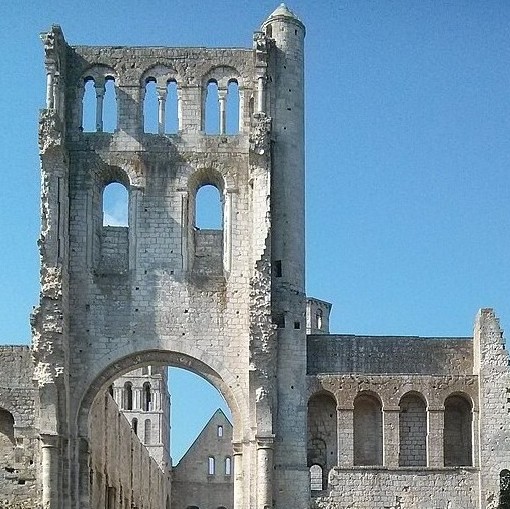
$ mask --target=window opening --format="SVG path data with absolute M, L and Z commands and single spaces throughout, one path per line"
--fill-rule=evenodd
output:
M 133 408 L 133 402 L 132 383 L 127 381 L 124 385 L 124 409 L 128 410 L 132 410 Z
M 215 473 L 215 459 L 213 456 L 209 456 L 208 461 L 208 475 L 214 475 Z
M 148 78 L 145 85 L 145 91 L 143 107 L 144 131 L 145 133 L 158 134 L 158 98 L 156 82 L 154 78 Z
M 499 509 L 510 509 L 510 470 L 505 469 L 500 472 L 500 496 Z
M 274 324 L 275 324 L 277 328 L 285 328 L 285 315 L 282 313 L 273 313 L 273 319 L 272 317 L 273 323 Z
M 382 428 L 382 411 L 380 401 L 373 396 L 366 394 L 362 394 L 355 398 L 354 405 L 354 465 L 383 465 L 382 446 L 383 433 Z
M 168 82 L 167 88 L 167 92 L 165 112 L 165 132 L 170 134 L 174 134 L 178 132 L 179 128 L 178 96 L 178 88 L 175 79 Z
M 311 491 L 323 491 L 323 470 L 321 466 L 317 464 L 315 464 L 310 467 L 310 487 Z
M 225 474 L 226 476 L 230 476 L 231 474 L 231 459 L 230 457 L 226 457 L 225 460 Z
M 12 414 L 8 411 L 4 409 L 0 408 L 0 443 L 9 441 L 13 444 L 15 443 L 14 434 L 14 418 Z
M 117 126 L 117 102 L 115 86 L 115 80 L 111 77 L 107 77 L 105 83 L 105 94 L 103 104 L 103 131 L 112 133 L 116 130 Z
M 223 219 L 222 202 L 219 190 L 214 185 L 204 185 L 198 189 L 195 200 L 196 204 L 195 221 L 195 226 L 199 229 L 204 229 L 221 230 L 223 226 Z
M 150 383 L 147 382 L 143 384 L 143 403 L 142 410 L 146 411 L 150 411 L 151 409 L 151 387 Z
M 317 309 L 316 314 L 316 328 L 320 330 L 322 329 L 323 321 L 323 313 L 321 309 Z
M 150 419 L 146 419 L 144 425 L 144 443 L 148 445 L 151 444 L 151 421 Z
M 205 130 L 206 134 L 220 134 L 220 118 L 218 84 L 214 81 L 210 81 L 207 85 L 205 107 Z
M 226 134 L 231 135 L 238 134 L 240 129 L 240 118 L 239 109 L 240 103 L 239 88 L 237 82 L 233 80 L 228 83 L 226 102 Z
M 269 23 L 266 27 L 266 35 L 270 38 L 272 38 L 272 25 L 270 24 Z
M 137 418 L 133 418 L 132 421 L 132 426 L 133 430 L 136 435 L 138 434 L 138 420 Z
M 116 182 L 112 182 L 105 187 L 103 191 L 103 226 L 128 226 L 128 210 L 129 196 L 126 187 L 122 184 Z
M 222 425 L 218 425 L 217 430 L 217 436 L 219 437 L 223 437 L 223 427 Z
M 274 269 L 275 277 L 282 277 L 282 261 L 280 260 L 275 260 L 274 263 Z
M 82 106 L 82 130 L 85 132 L 96 132 L 96 93 L 94 80 L 91 78 L 85 78 L 84 83 L 84 92 Z
M 444 462 L 445 466 L 472 466 L 472 411 L 471 404 L 462 396 L 455 395 L 447 398 L 445 402 L 444 421 L 444 432 L 443 436 L 444 444 Z

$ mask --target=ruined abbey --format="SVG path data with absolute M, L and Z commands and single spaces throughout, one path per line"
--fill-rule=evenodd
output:
M 40 302 L 31 317 L 32 346 L 0 346 L 0 509 L 510 509 L 510 373 L 503 335 L 493 310 L 483 308 L 477 315 L 472 337 L 438 338 L 339 335 L 329 333 L 330 304 L 305 295 L 304 184 L 304 25 L 283 3 L 260 25 L 250 49 L 69 46 L 59 25 L 42 34 L 46 74 L 46 106 L 40 112 L 39 141 L 41 165 Z M 221 411 L 217 412 L 177 467 L 170 464 L 166 366 L 182 367 L 202 376 L 219 390 L 231 409 L 232 425 Z M 111 184 L 122 184 L 128 195 L 127 225 L 115 226 L 104 223 L 103 191 Z M 201 228 L 195 217 L 200 189 L 212 185 L 219 194 L 221 225 L 216 229 Z M 148 133 L 143 121 L 148 87 L 156 91 L 157 130 Z M 206 106 L 214 95 L 219 125 L 215 132 L 207 131 Z M 95 124 L 91 130 L 84 124 L 86 95 L 92 92 Z M 114 98 L 115 128 L 105 129 L 105 101 Z M 175 113 L 175 130 L 167 119 Z

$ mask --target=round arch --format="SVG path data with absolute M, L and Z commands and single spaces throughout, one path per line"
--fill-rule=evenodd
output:
M 104 363 L 95 376 L 86 381 L 86 389 L 77 409 L 77 427 L 78 435 L 82 437 L 88 436 L 88 418 L 91 406 L 97 394 L 104 390 L 118 377 L 143 365 L 162 365 L 182 368 L 190 371 L 202 377 L 214 386 L 225 399 L 231 412 L 234 426 L 234 434 L 242 433 L 243 425 L 243 415 L 241 402 L 244 397 L 233 374 L 232 374 L 211 357 L 206 354 L 202 356 L 168 350 L 162 350 L 146 349 L 123 356 L 119 356 L 116 360 Z

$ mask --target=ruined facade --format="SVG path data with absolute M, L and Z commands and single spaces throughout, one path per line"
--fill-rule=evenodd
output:
M 153 460 L 106 390 L 122 375 L 145 366 L 179 366 L 200 374 L 221 392 L 233 413 L 231 464 L 234 480 L 229 509 L 308 508 L 491 509 L 507 506 L 510 482 L 509 371 L 503 336 L 493 311 L 484 308 L 477 317 L 472 338 L 441 338 L 360 337 L 328 334 L 329 304 L 304 297 L 304 24 L 282 4 L 262 25 L 249 49 L 158 48 L 69 46 L 58 26 L 43 34 L 47 80 L 46 108 L 41 111 L 39 140 L 42 178 L 41 275 L 40 302 L 32 317 L 33 341 L 31 349 L 10 347 L 0 349 L 0 434 L 5 470 L 0 486 L 4 507 L 58 509 L 173 508 L 171 480 L 162 461 Z M 103 224 L 103 191 L 111 183 L 123 184 L 129 195 L 127 227 Z M 219 229 L 201 229 L 195 220 L 198 190 L 209 184 L 219 191 L 223 219 Z M 145 91 L 155 83 L 158 105 L 157 133 L 144 132 Z M 207 133 L 206 103 L 214 90 L 220 129 Z M 167 133 L 169 89 L 176 91 L 176 133 Z M 95 108 L 93 133 L 84 124 L 85 96 L 92 91 Z M 114 96 L 115 124 L 110 133 L 106 128 L 105 104 Z M 239 114 L 232 124 L 228 104 L 236 94 Z

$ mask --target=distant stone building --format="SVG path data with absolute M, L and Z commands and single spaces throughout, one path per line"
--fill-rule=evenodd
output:
M 482 309 L 477 315 L 472 338 L 371 337 L 328 334 L 329 304 L 305 296 L 304 179 L 304 24 L 283 4 L 271 14 L 254 35 L 253 48 L 170 48 L 69 46 L 58 25 L 42 35 L 45 50 L 46 104 L 40 115 L 39 143 L 41 162 L 41 289 L 39 306 L 32 314 L 33 346 L 0 348 L 0 457 L 4 463 L 0 480 L 0 509 L 177 509 L 183 503 L 194 509 L 201 500 L 205 450 L 214 479 L 206 475 L 207 495 L 227 509 L 486 509 L 507 508 L 510 495 L 510 375 L 502 330 L 492 309 Z M 118 378 L 136 369 L 175 365 L 200 374 L 222 393 L 232 413 L 231 466 L 234 482 L 230 500 L 214 499 L 228 454 L 226 439 L 213 450 L 208 444 L 223 417 L 217 413 L 174 476 L 167 468 L 168 449 L 160 439 L 153 447 L 154 422 L 164 433 L 166 398 L 154 408 L 155 385 L 144 393 L 143 373 L 131 388 L 132 401 L 146 402 L 145 408 L 121 411 L 108 391 L 109 386 L 122 408 L 129 405 L 129 388 Z M 126 189 L 127 226 L 112 226 L 104 223 L 104 189 L 115 182 Z M 204 186 L 215 186 L 222 215 L 220 229 L 204 229 L 195 218 Z M 157 103 L 156 132 L 148 132 L 144 112 L 150 99 Z M 212 97 L 218 128 L 210 132 L 206 112 Z M 117 112 L 111 130 L 104 114 L 107 104 Z M 94 126 L 85 123 L 92 103 Z M 183 498 L 195 492 L 197 500 Z

